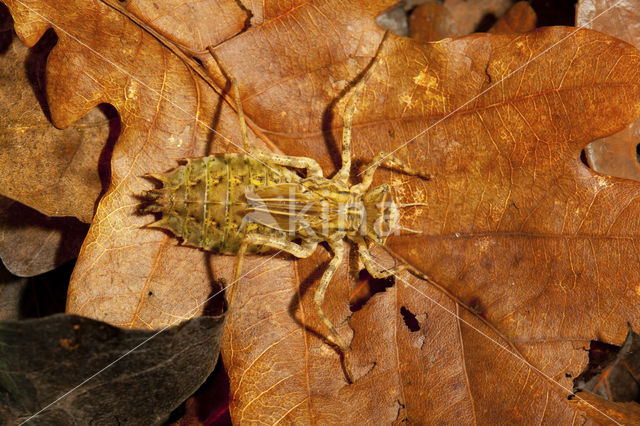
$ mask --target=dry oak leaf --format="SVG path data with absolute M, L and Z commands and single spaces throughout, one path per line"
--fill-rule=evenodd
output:
M 437 41 L 447 37 L 452 37 L 457 35 L 453 18 L 443 4 L 437 1 L 428 1 L 417 6 L 411 13 L 409 17 L 409 36 L 417 41 L 424 42 Z
M 100 2 L 59 3 L 34 1 L 30 2 L 6 2 L 13 16 L 17 35 L 28 45 L 33 45 L 51 25 L 60 38 L 48 57 L 47 90 L 53 122 L 60 127 L 68 126 L 96 105 L 104 102 L 112 104 L 120 115 L 122 131 L 112 153 L 110 187 L 102 198 L 82 249 L 70 285 L 67 310 L 127 327 L 156 328 L 194 315 L 204 309 L 201 304 L 212 291 L 210 273 L 203 265 L 207 256 L 196 250 L 178 246 L 168 235 L 140 228 L 153 218 L 137 216 L 138 195 L 152 185 L 141 177 L 144 173 L 165 171 L 175 166 L 178 159 L 206 154 L 213 147 L 222 151 L 232 151 L 232 145 L 212 139 L 214 122 L 220 135 L 237 135 L 237 120 L 228 107 L 220 105 L 212 89 L 205 84 L 179 59 L 146 32 L 120 13 Z
M 3 89 L 0 105 L 0 181 L 0 194 L 21 202 L 49 216 L 74 216 L 87 223 L 91 221 L 98 196 L 102 188 L 98 171 L 98 164 L 100 156 L 109 135 L 109 122 L 103 113 L 96 109 L 65 130 L 54 129 L 42 107 L 47 105 L 44 99 L 44 63 L 48 50 L 55 42 L 54 37 L 46 37 L 33 49 L 29 50 L 17 40 L 12 41 L 10 25 L 5 33 L 7 45 L 0 47 L 0 85 Z M 7 9 L 0 5 L 0 22 L 10 22 Z
M 382 60 L 364 90 L 355 119 L 353 155 L 366 164 L 377 152 L 395 150 L 414 167 L 434 173 L 434 181 L 426 183 L 397 174 L 380 173 L 379 180 L 393 183 L 401 202 L 424 201 L 430 206 L 404 215 L 403 222 L 424 232 L 420 236 L 396 237 L 388 243 L 395 253 L 475 308 L 525 355 L 529 365 L 494 343 L 507 344 L 473 316 L 422 283 L 400 274 L 397 286 L 377 296 L 350 318 L 346 302 L 349 291 L 345 275 L 333 281 L 325 305 L 344 335 L 355 330 L 349 358 L 360 376 L 352 387 L 341 381 L 339 360 L 319 362 L 331 351 L 311 333 L 300 339 L 296 328 L 281 330 L 290 313 L 322 335 L 323 329 L 312 308 L 313 284 L 322 270 L 316 257 L 297 262 L 301 290 L 266 281 L 261 287 L 239 285 L 235 297 L 249 301 L 230 311 L 223 357 L 231 378 L 232 416 L 236 421 L 330 422 L 379 419 L 439 422 L 454 417 L 470 423 L 554 421 L 566 422 L 583 415 L 565 403 L 574 377 L 588 361 L 584 348 L 593 337 L 619 343 L 624 339 L 627 321 L 638 322 L 640 290 L 636 287 L 638 215 L 636 202 L 639 189 L 635 183 L 598 176 L 579 162 L 581 148 L 595 138 L 615 132 L 638 116 L 638 50 L 611 37 L 572 28 L 545 28 L 525 35 L 473 36 L 424 46 L 392 37 L 381 53 Z M 309 56 L 285 57 L 286 50 L 303 52 L 308 41 L 299 28 L 284 33 L 265 25 L 222 44 L 215 50 L 242 84 L 245 110 L 285 153 L 317 157 L 327 172 L 334 169 L 341 122 L 327 112 L 329 100 L 339 95 L 337 74 L 359 55 L 350 32 L 343 35 L 339 49 L 326 51 L 327 41 Z M 417 317 L 421 331 L 412 333 L 403 323 L 402 307 Z M 294 28 L 303 18 L 286 15 L 277 28 Z M 291 299 L 288 312 L 274 310 Z M 357 393 L 366 387 L 374 402 Z M 318 75 L 331 82 L 318 89 Z M 286 41 L 302 40 L 297 49 Z M 312 72 L 293 73 L 295 67 Z M 407 146 L 403 144 L 417 135 L 421 135 Z M 305 353 L 293 360 L 291 353 Z
M 608 400 L 597 394 L 587 391 L 582 391 L 579 393 L 580 399 L 571 399 L 575 404 L 580 406 L 582 410 L 588 411 L 598 424 L 612 424 L 612 418 L 615 424 L 627 426 L 640 424 L 640 408 L 636 402 L 613 402 Z
M 247 13 L 241 9 L 238 2 L 223 0 L 213 0 L 184 2 L 184 0 L 166 0 L 162 2 L 152 2 L 139 0 L 111 1 L 104 2 L 124 7 L 136 16 L 153 27 L 185 51 L 199 53 L 206 51 L 208 46 L 215 45 L 239 32 L 243 29 L 248 18 Z
M 466 338 L 464 329 L 449 342 L 459 342 L 461 365 L 442 377 L 450 377 L 457 371 L 475 422 L 487 423 L 506 418 L 517 421 L 569 421 L 576 413 L 564 404 L 563 390 L 544 376 L 570 389 L 569 375 L 575 376 L 587 362 L 583 348 L 592 338 L 619 343 L 625 338 L 627 321 L 637 324 L 640 317 L 640 289 L 637 285 L 638 188 L 636 183 L 599 176 L 579 162 L 580 149 L 594 138 L 613 133 L 637 117 L 639 87 L 637 83 L 638 52 L 626 44 L 591 32 L 551 27 L 520 36 L 474 39 L 486 46 L 461 46 L 463 59 L 473 51 L 487 53 L 474 61 L 442 64 L 450 71 L 460 64 L 459 78 L 441 79 L 436 87 L 415 88 L 426 95 L 404 111 L 389 111 L 385 114 L 404 117 L 403 141 L 425 129 L 431 119 L 416 124 L 415 113 L 431 118 L 457 111 L 410 146 L 413 166 L 436 173 L 433 183 L 402 186 L 405 195 L 431 204 L 418 216 L 411 217 L 410 225 L 423 231 L 422 236 L 397 238 L 387 244 L 398 256 L 420 269 L 468 304 L 476 307 L 485 319 L 498 328 L 543 374 L 537 374 L 503 351 L 487 358 L 487 339 Z M 404 343 L 408 349 L 399 364 L 408 371 L 415 371 L 430 348 L 426 344 L 417 351 L 409 351 L 420 340 L 415 334 Z M 424 298 L 411 289 L 398 296 L 399 304 L 419 315 L 425 313 Z M 403 68 L 408 75 L 420 76 L 421 66 Z M 471 89 L 463 98 L 453 84 Z M 434 54 L 423 61 L 433 70 Z M 445 97 L 442 103 L 435 103 L 433 93 Z M 446 51 L 452 41 L 438 46 Z M 438 332 L 431 328 L 427 340 Z M 461 104 L 479 94 L 470 104 Z
M 638 402 L 640 398 L 640 389 L 637 378 L 640 373 L 640 336 L 630 328 L 625 340 L 621 346 L 610 345 L 595 341 L 591 342 L 589 353 L 589 366 L 574 382 L 574 390 L 578 392 L 584 390 L 591 391 L 607 400 L 615 402 L 632 402 L 636 404 L 636 408 L 640 410 Z
M 446 0 L 443 2 L 448 15 L 453 19 L 453 23 L 458 35 L 465 35 L 473 33 L 487 16 L 490 15 L 497 17 L 503 16 L 512 5 L 514 0 Z
M 324 307 L 343 335 L 354 333 L 349 357 L 358 379 L 347 387 L 337 355 L 320 336 L 326 335 L 309 300 L 318 274 L 322 272 L 321 253 L 292 267 L 288 258 L 254 258 L 245 266 L 250 275 L 238 285 L 223 341 L 223 357 L 230 376 L 233 421 L 346 423 L 437 422 L 457 418 L 463 423 L 567 421 L 584 415 L 565 403 L 570 381 L 564 373 L 576 374 L 587 361 L 582 346 L 594 336 L 616 343 L 623 339 L 627 321 L 637 321 L 638 291 L 632 286 L 634 240 L 638 224 L 632 201 L 639 189 L 632 183 L 596 176 L 580 164 L 579 149 L 592 139 L 614 132 L 639 116 L 638 51 L 600 33 L 553 27 L 524 35 L 474 36 L 427 45 L 392 37 L 383 47 L 378 64 L 361 98 L 354 131 L 354 157 L 366 162 L 379 150 L 393 150 L 424 130 L 430 130 L 396 153 L 416 167 L 435 173 L 433 182 L 420 182 L 398 174 L 380 173 L 379 181 L 393 182 L 399 201 L 427 201 L 430 207 L 407 213 L 402 220 L 422 229 L 423 235 L 391 240 L 392 250 L 477 309 L 523 352 L 532 365 L 507 353 L 500 335 L 435 289 L 402 273 L 393 288 L 375 296 L 349 319 L 346 264 L 332 284 Z M 104 76 L 107 65 L 63 35 L 51 55 L 63 53 L 81 63 L 59 67 L 51 88 L 84 95 L 59 103 L 71 118 L 87 109 L 73 104 L 90 98 L 78 72 L 99 74 L 122 117 L 124 131 L 114 150 L 112 187 L 102 201 L 72 279 L 68 309 L 123 325 L 157 327 L 181 317 L 208 295 L 210 275 L 229 277 L 230 262 L 215 260 L 209 265 L 203 252 L 178 246 L 166 235 L 137 228 L 148 220 L 134 216 L 134 194 L 148 187 L 137 177 L 144 172 L 171 169 L 177 158 L 233 149 L 220 138 L 207 145 L 209 132 L 192 119 L 194 115 L 217 122 L 216 130 L 238 141 L 234 114 L 180 63 L 145 33 L 98 3 L 66 10 L 34 1 L 43 15 L 67 29 L 84 16 L 100 16 L 100 21 L 78 26 L 87 41 L 108 21 L 110 31 L 99 39 L 100 52 L 118 52 L 118 62 L 133 70 L 146 70 L 147 86 L 163 90 L 164 98 L 116 72 Z M 334 118 L 331 107 L 372 58 L 383 35 L 373 20 L 390 2 L 353 2 L 339 10 L 336 3 L 317 1 L 266 8 L 247 4 L 259 24 L 216 48 L 218 55 L 240 82 L 247 115 L 286 153 L 316 157 L 328 172 L 335 167 L 341 120 Z M 11 8 L 23 40 L 36 40 L 48 24 L 13 3 Z M 412 333 L 401 316 L 402 308 L 414 314 L 421 330 Z M 176 98 L 191 116 L 163 100 Z
M 505 12 L 488 31 L 490 33 L 522 33 L 533 30 L 536 26 L 537 17 L 535 12 L 528 2 L 524 1 L 520 1 L 512 5 L 510 9 Z
M 48 272 L 69 261 L 76 258 L 89 226 L 69 217 L 62 218 L 48 217 L 32 209 L 10 199 L 0 196 L 0 258 L 2 262 L 12 274 L 23 277 L 30 277 Z
M 447 37 L 454 37 L 466 34 L 459 33 L 455 24 L 454 18 L 446 7 L 441 3 L 437 1 L 428 1 L 416 7 L 411 13 L 409 19 L 409 33 L 411 38 L 421 42 L 437 41 Z M 536 13 L 526 1 L 521 1 L 516 3 L 501 16 L 487 32 L 492 33 L 521 33 L 529 31 L 535 28 L 536 20 Z
M 22 204 L 3 197 L 8 195 L 52 216 L 76 216 L 89 223 L 101 188 L 97 167 L 101 149 L 109 133 L 109 123 L 101 111 L 94 109 L 73 126 L 61 131 L 50 125 L 38 101 L 44 98 L 44 87 L 40 86 L 45 57 L 55 37 L 45 37 L 38 46 L 30 51 L 14 37 L 12 23 L 7 9 L 0 4 L 0 85 L 3 89 L 0 104 L 0 181 L 0 259 L 14 275 L 33 276 L 47 272 L 76 257 L 89 226 L 71 218 L 50 218 Z

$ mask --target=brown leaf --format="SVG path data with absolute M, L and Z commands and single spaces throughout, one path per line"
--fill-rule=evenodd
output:
M 576 414 L 564 404 L 572 385 L 565 373 L 576 375 L 587 360 L 582 347 L 596 335 L 614 343 L 623 340 L 626 321 L 638 318 L 638 292 L 627 268 L 607 259 L 620 259 L 632 250 L 637 224 L 633 201 L 639 189 L 633 185 L 592 175 L 579 161 L 580 148 L 593 138 L 616 131 L 638 115 L 637 52 L 628 46 L 592 32 L 550 27 L 524 35 L 476 36 L 424 46 L 392 37 L 382 53 L 383 62 L 368 83 L 355 120 L 354 153 L 365 164 L 376 152 L 394 150 L 415 168 L 435 173 L 430 183 L 381 172 L 379 180 L 394 183 L 401 202 L 426 201 L 430 207 L 406 213 L 403 223 L 423 231 L 422 237 L 397 237 L 388 245 L 400 256 L 477 310 L 519 349 L 535 368 L 473 331 L 468 322 L 507 349 L 505 340 L 463 314 L 464 323 L 441 311 L 413 289 L 400 288 L 374 296 L 388 304 L 379 328 L 362 326 L 365 314 L 355 313 L 349 322 L 355 333 L 350 358 L 360 375 L 354 386 L 367 382 L 370 394 L 382 395 L 376 410 L 358 400 L 361 412 L 380 419 L 398 412 L 392 401 L 402 401 L 401 417 L 414 421 L 434 412 L 424 401 L 441 401 L 439 414 L 446 418 L 462 411 L 465 419 L 482 423 L 508 418 L 523 421 L 545 418 L 568 421 Z M 323 92 L 306 79 L 343 80 L 337 77 L 363 49 L 344 36 L 341 50 L 315 56 L 297 56 L 281 64 L 260 57 L 261 40 L 269 40 L 271 52 L 282 58 L 291 47 L 267 25 L 223 44 L 216 50 L 244 87 L 244 107 L 285 153 L 317 157 L 328 172 L 335 167 L 340 123 L 324 108 L 342 89 L 326 85 Z M 233 388 L 235 420 L 301 420 L 307 413 L 348 416 L 337 407 L 355 405 L 352 386 L 345 389 L 337 357 L 312 336 L 301 339 L 285 329 L 265 341 L 276 330 L 270 321 L 247 331 L 250 323 L 267 315 L 255 304 L 232 310 L 228 329 L 232 335 L 223 352 Z M 348 336 L 347 279 L 344 275 L 333 281 L 324 306 L 342 334 Z M 299 262 L 304 295 L 297 316 L 322 336 L 322 328 L 307 297 L 312 293 L 317 260 L 310 259 Z M 404 306 L 418 318 L 435 317 L 423 336 L 409 333 L 400 312 Z M 440 357 L 451 364 L 431 369 L 436 340 L 450 351 Z M 309 388 L 326 390 L 315 398 L 294 384 L 306 377 Z M 236 290 L 253 294 L 239 299 L 260 300 L 255 284 Z M 305 352 L 305 360 L 277 363 L 300 349 Z M 290 72 L 299 57 L 299 68 L 317 70 L 307 77 Z M 286 284 L 270 283 L 270 293 L 293 292 Z M 287 396 L 288 405 L 277 412 L 264 411 Z M 425 383 L 441 383 L 447 377 L 451 393 Z M 274 361 L 281 368 L 260 380 Z M 319 128 L 335 131 L 326 143 Z M 259 116 L 266 111 L 280 111 L 279 116 Z M 408 282 L 425 293 L 424 283 Z M 406 148 L 401 145 L 418 134 L 418 138 Z M 385 355 L 370 352 L 372 344 Z M 374 387 L 384 382 L 386 393 Z M 291 399 L 291 385 L 299 391 Z
M 632 44 L 637 44 L 640 37 L 640 19 L 637 0 L 624 0 L 613 3 L 606 0 L 580 0 L 576 9 L 576 25 L 594 29 L 613 36 Z
M 11 320 L 17 320 L 20 316 L 20 304 L 23 293 L 28 284 L 27 279 L 13 276 L 1 263 L 0 266 L 0 321 Z
M 572 402 L 579 407 L 579 409 L 588 413 L 598 424 L 611 424 L 612 420 L 617 424 L 628 426 L 640 424 L 640 408 L 637 403 L 631 402 L 619 403 L 608 401 L 600 396 L 588 391 L 583 391 L 578 394 L 580 398 L 572 398 Z
M 411 13 L 409 20 L 409 25 L 410 37 L 421 42 L 437 41 L 449 37 L 458 35 L 453 18 L 442 3 L 434 1 L 428 1 L 417 6 Z
M 536 26 L 536 13 L 527 1 L 519 1 L 512 6 L 505 14 L 501 16 L 488 32 L 497 34 L 502 33 L 522 33 L 533 30 Z
M 140 19 L 148 23 L 162 34 L 166 36 L 184 50 L 195 53 L 202 53 L 210 46 L 215 45 L 233 36 L 242 30 L 248 17 L 247 12 L 240 8 L 240 3 L 223 0 L 210 0 L 194 2 L 185 2 L 181 0 L 172 0 L 160 2 L 154 2 L 135 0 L 128 0 L 120 3 Z
M 586 158 L 590 167 L 603 174 L 629 179 L 640 180 L 640 165 L 638 161 L 638 150 L 637 146 L 640 138 L 640 121 L 636 121 L 622 131 L 608 137 L 591 142 L 585 149 Z M 617 2 L 614 8 L 612 2 L 597 0 L 581 0 L 576 10 L 576 25 L 594 29 L 621 39 L 637 47 L 640 46 L 640 17 L 638 13 L 639 1 L 629 0 Z
M 444 6 L 448 13 L 452 18 L 458 35 L 467 35 L 475 32 L 478 26 L 487 15 L 493 15 L 495 18 L 501 16 L 511 7 L 512 3 L 510 0 L 444 0 Z
M 327 293 L 324 309 L 346 339 L 354 333 L 348 360 L 358 380 L 347 386 L 338 354 L 325 342 L 326 331 L 311 304 L 315 283 L 328 257 L 322 250 L 293 269 L 287 257 L 247 259 L 246 276 L 236 288 L 226 327 L 222 353 L 230 377 L 233 421 L 331 423 L 459 421 L 480 423 L 545 421 L 559 423 L 585 417 L 565 402 L 571 384 L 565 373 L 576 374 L 587 363 L 583 346 L 595 336 L 617 344 L 623 339 L 627 322 L 639 319 L 634 239 L 638 229 L 635 184 L 596 176 L 579 162 L 580 149 L 590 140 L 616 131 L 639 115 L 638 52 L 626 44 L 593 32 L 551 27 L 523 35 L 479 35 L 425 45 L 390 36 L 358 105 L 354 129 L 354 156 L 360 166 L 381 150 L 392 151 L 415 167 L 435 174 L 428 183 L 383 171 L 376 180 L 394 184 L 399 202 L 426 201 L 430 206 L 405 212 L 402 222 L 424 232 L 419 236 L 393 238 L 388 247 L 479 313 L 467 312 L 435 287 L 401 273 L 394 287 L 376 295 L 352 316 L 348 304 L 350 274 L 345 263 Z M 150 220 L 135 216 L 135 195 L 150 187 L 138 175 L 170 169 L 178 158 L 233 150 L 218 138 L 206 146 L 208 131 L 192 117 L 215 122 L 217 131 L 238 140 L 235 114 L 224 104 L 220 107 L 212 90 L 194 78 L 188 69 L 145 33 L 101 4 L 52 6 L 33 0 L 40 12 L 84 42 L 84 47 L 63 34 L 51 55 L 50 97 L 55 122 L 66 122 L 89 108 L 86 99 L 101 99 L 114 104 L 122 116 L 123 134 L 113 150 L 112 185 L 100 204 L 72 280 L 69 302 L 71 310 L 124 325 L 157 327 L 186 316 L 209 294 L 211 277 L 229 277 L 233 259 L 213 256 L 211 273 L 205 255 L 195 249 L 175 246 L 174 240 L 158 231 L 137 228 Z M 344 90 L 370 62 L 383 35 L 373 18 L 391 3 L 363 1 L 345 4 L 337 2 L 250 4 L 254 27 L 216 47 L 216 52 L 240 83 L 244 106 L 255 126 L 288 154 L 315 157 L 329 173 L 337 165 Z M 48 24 L 12 3 L 18 31 L 25 40 L 36 40 Z M 147 86 L 103 62 L 94 52 L 100 52 Z M 419 330 L 404 321 L 415 316 Z M 146 87 L 163 90 L 164 99 Z M 100 16 L 101 21 L 85 20 L 84 16 Z M 76 62 L 64 65 L 62 55 Z M 524 362 L 509 344 L 525 355 Z
M 460 32 L 457 28 L 454 17 L 447 7 L 436 1 L 428 1 L 417 6 L 411 13 L 409 20 L 410 37 L 421 42 L 437 41 L 445 38 L 469 34 Z M 488 31 L 490 33 L 523 33 L 534 29 L 536 22 L 536 13 L 526 1 L 521 1 L 516 3 L 502 15 Z
M 27 277 L 45 273 L 77 257 L 81 245 L 88 228 L 88 226 L 73 218 L 49 218 L 21 204 L 0 196 L 0 258 L 11 273 L 18 276 Z
M 72 273 L 75 262 L 69 262 L 45 273 L 28 278 L 21 278 L 11 275 L 9 271 L 0 267 L 0 305 L 0 320 L 21 320 L 33 318 L 40 318 L 60 313 L 64 313 L 69 279 Z
M 212 291 L 211 274 L 205 266 L 207 256 L 196 250 L 177 246 L 174 239 L 163 233 L 140 228 L 151 221 L 136 214 L 140 194 L 152 185 L 141 177 L 144 173 L 165 171 L 175 166 L 179 158 L 205 155 L 213 145 L 230 152 L 230 146 L 211 139 L 214 125 L 220 135 L 237 135 L 237 122 L 226 106 L 221 108 L 213 91 L 195 77 L 183 62 L 130 20 L 104 4 L 94 3 L 83 5 L 34 2 L 26 5 L 8 2 L 18 33 L 27 44 L 34 44 L 54 21 L 60 39 L 50 54 L 48 61 L 47 91 L 54 123 L 64 128 L 100 102 L 109 102 L 118 110 L 122 123 L 122 132 L 114 148 L 111 163 L 111 186 L 101 200 L 70 284 L 68 303 L 68 311 L 105 320 L 120 326 L 154 328 L 196 315 L 204 310 L 202 303 Z M 80 25 L 73 24 L 84 16 L 100 16 L 102 20 Z M 112 31 L 102 31 L 106 24 Z
M 388 245 L 401 257 L 424 272 L 469 305 L 476 306 L 482 316 L 516 344 L 519 351 L 550 379 L 568 389 L 571 383 L 564 373 L 575 375 L 586 360 L 581 346 L 598 336 L 604 341 L 622 342 L 628 321 L 637 321 L 640 294 L 634 276 L 637 260 L 633 254 L 638 225 L 635 207 L 639 188 L 633 183 L 607 179 L 593 174 L 578 161 L 581 147 L 599 135 L 612 133 L 636 117 L 637 97 L 635 78 L 637 53 L 626 45 L 590 32 L 551 27 L 520 36 L 475 39 L 474 48 L 487 53 L 488 62 L 471 62 L 473 68 L 433 88 L 424 88 L 426 100 L 443 93 L 449 109 L 439 112 L 439 106 L 420 100 L 403 112 L 405 117 L 428 107 L 427 117 L 440 117 L 505 75 L 515 73 L 415 141 L 410 152 L 413 166 L 437 174 L 430 184 L 410 182 L 399 191 L 400 198 L 431 203 L 428 210 L 404 220 L 425 232 L 421 238 L 398 237 Z M 561 403 L 547 405 L 549 392 L 564 392 L 552 382 L 527 383 L 519 392 L 517 402 L 509 403 L 506 394 L 490 404 L 477 397 L 484 395 L 482 389 L 515 389 L 518 369 L 498 367 L 504 359 L 498 357 L 490 374 L 484 369 L 491 358 L 477 358 L 478 346 L 461 334 L 461 350 L 472 355 L 464 363 L 468 396 L 459 391 L 460 397 L 474 402 L 476 416 L 483 416 L 488 406 L 504 415 L 566 419 L 571 416 Z M 449 87 L 473 87 L 473 69 L 486 70 L 475 90 L 460 98 L 447 95 Z M 433 118 L 415 123 L 408 119 L 401 140 L 409 139 L 434 122 Z M 418 294 L 399 299 L 404 304 L 425 300 Z M 537 56 L 549 46 L 554 46 L 551 54 Z M 419 75 L 420 69 L 404 69 L 410 75 Z M 479 423 L 491 422 L 491 417 L 477 417 Z M 402 158 L 409 158 L 409 152 L 398 151 Z M 530 58 L 536 58 L 524 68 L 519 68 Z M 372 132 L 361 135 L 365 139 L 373 137 Z M 600 54 L 611 55 L 608 61 Z
M 425 200 L 432 205 L 418 217 L 405 218 L 411 226 L 424 230 L 423 238 L 400 237 L 388 244 L 400 257 L 419 268 L 466 303 L 476 307 L 486 319 L 518 346 L 519 351 L 549 378 L 568 389 L 571 385 L 565 373 L 575 375 L 586 360 L 581 346 L 597 336 L 606 341 L 619 342 L 625 337 L 626 321 L 637 321 L 640 294 L 634 276 L 637 260 L 633 254 L 638 225 L 635 209 L 638 188 L 635 184 L 602 178 L 585 169 L 578 160 L 581 147 L 598 135 L 612 133 L 633 119 L 638 110 L 637 100 L 627 104 L 628 96 L 637 97 L 638 86 L 633 82 L 636 66 L 622 58 L 638 58 L 631 47 L 593 33 L 560 28 L 537 30 L 529 35 L 500 38 L 476 38 L 494 46 L 486 50 L 489 62 L 470 63 L 475 67 L 426 92 L 445 94 L 449 109 L 438 113 L 439 106 L 431 104 L 427 117 L 437 117 L 461 104 L 447 95 L 448 84 L 472 88 L 472 69 L 487 70 L 481 88 L 515 71 L 509 78 L 458 111 L 412 144 L 410 157 L 414 166 L 437 174 L 429 185 L 410 181 L 398 195 L 417 201 Z M 473 355 L 464 360 L 469 396 L 464 399 L 474 401 L 476 416 L 483 416 L 488 405 L 503 415 L 568 419 L 569 413 L 560 402 L 547 405 L 549 393 L 563 390 L 551 382 L 528 383 L 517 396 L 528 402 L 507 404 L 507 395 L 490 404 L 479 399 L 483 389 L 515 389 L 518 369 L 498 368 L 504 358 L 498 358 L 490 374 L 484 371 L 488 359 L 477 359 L 478 347 L 461 333 L 461 350 Z M 415 135 L 435 121 L 430 119 L 416 125 L 408 119 L 401 141 Z M 419 101 L 402 115 L 425 108 L 425 103 Z M 419 294 L 400 299 L 404 305 L 411 299 L 424 300 Z M 552 54 L 536 56 L 556 43 Z M 409 75 L 419 75 L 420 69 L 405 69 Z M 479 423 L 491 422 L 491 417 L 477 417 Z M 537 58 L 524 68 L 518 68 L 530 58 Z M 462 97 L 470 100 L 481 89 Z M 513 48 L 500 49 L 501 41 Z M 475 43 L 476 52 L 485 50 Z M 402 159 L 410 156 L 399 150 Z M 599 54 L 611 55 L 609 61 Z
M 30 51 L 18 41 L 9 44 L 5 53 L 0 56 L 0 85 L 3 89 L 0 105 L 0 161 L 0 194 L 18 201 L 50 216 L 74 216 L 85 222 L 91 222 L 96 200 L 102 188 L 97 168 L 101 152 L 109 135 L 109 119 L 99 110 L 92 111 L 66 130 L 57 130 L 49 122 L 41 106 L 45 106 L 43 82 L 45 57 L 56 38 L 51 34 Z

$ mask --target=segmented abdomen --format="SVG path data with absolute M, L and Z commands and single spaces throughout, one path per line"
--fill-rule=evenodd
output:
M 186 163 L 167 173 L 153 176 L 163 183 L 163 187 L 147 192 L 150 204 L 145 211 L 162 213 L 162 218 L 150 226 L 165 228 L 182 238 L 186 244 L 225 254 L 236 254 L 241 244 L 245 229 L 239 230 L 247 209 L 246 191 L 282 183 L 299 181 L 300 177 L 291 170 L 281 166 L 264 164 L 250 157 L 239 154 L 218 154 L 207 157 L 187 159 Z M 267 228 L 258 230 L 263 235 L 278 234 L 277 230 Z M 248 249 L 252 252 L 268 251 L 267 247 L 255 246 Z M 252 232 L 261 225 L 251 224 Z

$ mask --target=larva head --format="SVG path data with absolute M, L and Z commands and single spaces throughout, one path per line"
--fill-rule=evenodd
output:
M 364 208 L 366 216 L 364 221 L 366 236 L 377 243 L 382 245 L 394 229 L 399 219 L 399 211 L 391 193 L 389 185 L 383 184 L 367 192 L 363 197 Z

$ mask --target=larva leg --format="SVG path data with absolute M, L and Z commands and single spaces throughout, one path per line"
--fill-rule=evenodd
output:
M 293 255 L 299 258 L 307 258 L 314 252 L 317 247 L 317 242 L 311 242 L 303 241 L 301 245 L 288 241 L 273 238 L 259 234 L 247 234 L 244 238 L 240 248 L 237 254 L 236 264 L 234 270 L 234 278 L 231 285 L 237 284 L 241 274 L 244 257 L 248 246 L 253 245 L 262 245 L 271 247 L 275 249 L 284 251 Z M 235 292 L 235 291 L 233 288 L 229 293 L 227 300 L 230 306 Z
M 351 162 L 351 133 L 353 116 L 355 111 L 356 98 L 359 98 L 364 86 L 372 75 L 372 71 L 380 59 L 379 55 L 383 45 L 388 35 L 386 31 L 374 57 L 370 63 L 365 73 L 356 84 L 349 99 L 348 100 L 343 113 L 343 122 L 342 149 L 341 153 L 342 163 L 341 169 L 335 174 L 332 180 L 337 181 L 346 185 L 350 176 Z
M 249 154 L 252 154 L 257 149 L 249 143 L 248 138 L 245 119 L 242 105 L 237 82 L 234 76 L 229 73 L 220 60 L 212 47 L 209 47 L 209 50 L 218 67 L 224 76 L 229 82 L 231 86 L 231 90 L 236 106 L 242 141 L 244 150 Z
M 332 180 L 340 182 L 346 185 L 350 176 L 351 162 L 351 133 L 353 116 L 356 109 L 355 106 L 356 100 L 360 95 L 364 86 L 368 80 L 375 65 L 378 60 L 376 57 L 365 74 L 356 85 L 350 97 L 347 102 L 343 115 L 342 151 L 341 152 L 342 163 L 341 168 L 334 176 Z
M 381 152 L 376 155 L 376 156 L 363 172 L 364 175 L 361 183 L 352 186 L 352 188 L 359 192 L 365 192 L 370 186 L 373 180 L 373 177 L 378 168 L 383 165 L 387 167 L 387 168 L 399 170 L 406 174 L 413 176 L 417 176 L 428 180 L 432 177 L 430 174 L 414 169 L 409 166 L 394 156 Z
M 247 234 L 244 238 L 241 246 L 237 254 L 237 259 L 234 276 L 234 282 L 237 282 L 240 276 L 244 256 L 249 245 L 263 245 L 287 252 L 298 258 L 307 258 L 314 252 L 317 247 L 317 242 L 311 242 L 303 241 L 301 245 L 286 240 L 282 240 L 259 234 Z
M 338 333 L 335 327 L 328 318 L 322 309 L 322 306 L 327 288 L 336 270 L 343 260 L 344 256 L 344 244 L 342 240 L 330 243 L 330 246 L 333 252 L 333 256 L 319 283 L 314 295 L 314 302 L 317 313 L 329 330 L 335 343 L 336 343 L 343 352 L 348 352 L 348 347 Z
M 351 164 L 351 135 L 352 121 L 355 110 L 355 101 L 362 89 L 363 83 L 362 79 L 356 86 L 347 103 L 343 115 L 342 149 L 341 154 L 342 162 L 341 169 L 331 179 L 347 185 L 350 174 Z
M 314 295 L 314 302 L 317 313 L 327 327 L 331 335 L 333 342 L 340 348 L 343 368 L 348 382 L 353 384 L 354 380 L 346 356 L 349 350 L 349 348 L 339 334 L 331 321 L 327 317 L 322 308 L 327 288 L 338 267 L 342 262 L 344 257 L 344 243 L 342 239 L 338 241 L 329 243 L 330 247 L 333 252 L 333 256 L 330 261 L 319 283 Z
M 231 89 L 236 106 L 241 134 L 243 147 L 247 154 L 254 158 L 267 164 L 271 163 L 288 167 L 303 169 L 307 170 L 307 176 L 316 176 L 323 177 L 322 170 L 316 161 L 310 158 L 289 156 L 262 152 L 249 143 L 246 122 L 236 79 L 228 72 L 212 49 L 209 49 L 218 66 L 231 85 Z
M 407 265 L 402 264 L 389 269 L 383 269 L 379 268 L 373 260 L 367 246 L 365 242 L 358 242 L 358 251 L 361 258 L 364 264 L 366 269 L 374 278 L 381 279 L 394 275 L 406 269 Z
M 274 164 L 292 168 L 303 169 L 307 171 L 307 177 L 314 176 L 319 177 L 323 177 L 323 173 L 318 163 L 313 158 L 303 157 L 289 156 L 271 153 L 266 153 L 256 150 L 250 154 L 257 159 L 263 161 L 268 164 Z
M 293 168 L 304 169 L 307 173 L 307 177 L 312 176 L 323 177 L 322 170 L 319 165 L 314 159 L 306 157 L 287 156 L 268 152 L 262 152 L 251 145 L 248 141 L 246 126 L 242 105 L 237 84 L 235 80 L 225 70 L 225 73 L 230 79 L 234 96 L 234 100 L 237 106 L 238 116 L 240 124 L 243 145 L 248 154 L 254 158 L 267 164 L 274 164 Z

